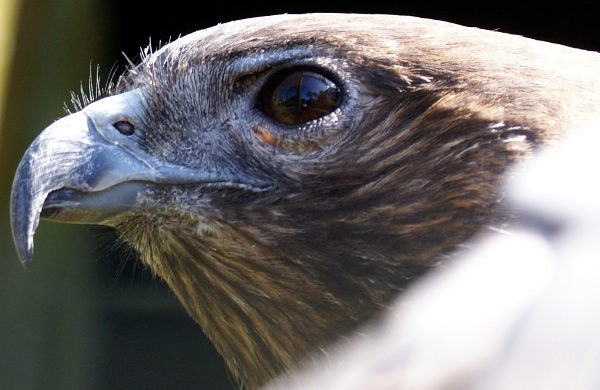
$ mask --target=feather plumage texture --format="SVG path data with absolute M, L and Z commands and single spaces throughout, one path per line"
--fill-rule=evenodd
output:
M 467 240 L 491 227 L 507 228 L 516 215 L 503 207 L 502 177 L 513 163 L 529 158 L 538 146 L 559 141 L 565 133 L 598 117 L 600 79 L 597 72 L 598 54 L 504 34 L 418 18 L 383 15 L 311 14 L 264 17 L 227 23 L 180 38 L 149 55 L 119 79 L 110 99 L 82 110 L 102 136 L 149 167 L 147 172 L 107 176 L 117 192 L 124 181 L 139 192 L 127 211 L 114 213 L 99 222 L 115 227 L 125 242 L 140 253 L 142 261 L 168 284 L 191 315 L 206 332 L 242 384 L 253 389 L 290 370 L 377 319 L 411 281 L 432 267 L 450 260 Z M 316 119 L 296 124 L 280 123 L 262 111 L 259 102 L 269 80 L 282 72 L 315 71 L 339 87 L 340 105 Z M 70 205 L 63 200 L 73 193 L 51 192 L 44 207 L 47 216 L 60 219 Z M 130 134 L 116 133 L 108 121 L 128 121 L 136 129 Z M 127 102 L 116 114 L 114 102 Z M 76 181 L 64 186 L 81 191 Z M 197 181 L 197 171 L 209 179 Z
M 600 354 L 600 345 L 597 333 L 600 317 L 597 303 L 600 296 L 600 276 L 598 234 L 600 227 L 599 187 L 594 172 L 600 161 L 596 149 L 600 136 L 596 125 L 573 132 L 562 145 L 544 149 L 532 159 L 511 169 L 511 178 L 505 181 L 508 207 L 520 211 L 519 221 L 508 231 L 491 231 L 469 242 L 469 247 L 448 267 L 434 271 L 399 298 L 378 326 L 368 329 L 363 336 L 332 350 L 327 358 L 312 362 L 308 369 L 276 379 L 266 389 L 400 389 L 429 390 L 449 388 L 474 389 L 596 389 L 600 380 L 596 367 Z

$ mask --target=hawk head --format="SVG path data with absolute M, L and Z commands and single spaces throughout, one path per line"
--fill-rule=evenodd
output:
M 501 210 L 503 172 L 510 164 L 528 157 L 536 146 L 559 138 L 562 131 L 588 119 L 587 113 L 600 106 L 585 95 L 598 87 L 598 76 L 592 72 L 594 58 L 585 52 L 514 36 L 412 17 L 342 14 L 273 15 L 227 23 L 185 36 L 147 55 L 123 75 L 107 96 L 50 125 L 29 147 L 16 173 L 11 202 L 14 239 L 25 266 L 31 262 L 34 235 L 40 216 L 57 221 L 112 225 L 152 271 L 166 282 L 223 355 L 235 376 L 252 388 L 299 364 L 303 359 L 348 335 L 379 313 L 414 277 L 451 256 L 455 248 L 486 227 L 502 227 L 512 219 Z

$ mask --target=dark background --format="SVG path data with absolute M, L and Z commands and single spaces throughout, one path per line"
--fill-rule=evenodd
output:
M 196 9 L 196 3 L 175 0 L 169 2 L 170 7 L 151 7 L 144 1 L 113 2 L 109 8 L 112 34 L 115 43 L 113 56 L 123 51 L 129 55 L 137 52 L 139 47 L 147 45 L 149 37 L 155 42 L 168 40 L 196 30 L 236 19 L 280 13 L 326 12 L 383 13 L 417 16 L 448 21 L 465 25 L 511 33 L 590 50 L 597 50 L 600 43 L 600 16 L 595 2 L 538 2 L 534 4 L 526 2 L 482 2 L 465 3 L 449 1 L 443 2 L 417 1 L 384 1 L 376 0 L 357 2 L 332 3 L 328 6 L 321 1 L 279 2 L 281 3 L 219 1 L 211 4 L 211 11 L 204 8 Z
M 0 388 L 42 388 L 139 389 L 143 388 L 224 389 L 233 387 L 222 361 L 169 291 L 137 263 L 134 255 L 119 247 L 112 232 L 103 228 L 65 226 L 43 222 L 38 231 L 33 269 L 25 273 L 17 264 L 6 224 L 7 214 L 2 210 L 2 258 L 0 262 L 0 333 Z M 100 79 L 105 81 L 112 68 L 119 73 L 126 64 L 123 53 L 135 62 L 141 49 L 152 39 L 153 47 L 199 29 L 241 18 L 279 13 L 330 12 L 391 13 L 438 19 L 476 27 L 495 30 L 596 51 L 600 49 L 599 18 L 594 2 L 547 3 L 540 5 L 492 2 L 469 3 L 416 1 L 372 1 L 329 5 L 310 1 L 270 3 L 217 1 L 209 3 L 172 0 L 152 5 L 146 1 L 23 1 L 17 17 L 16 46 L 5 118 L 2 122 L 3 206 L 8 204 L 8 190 L 15 166 L 27 145 L 40 130 L 63 114 L 62 103 L 68 101 L 69 91 L 78 89 L 80 82 L 87 83 L 90 69 L 98 64 Z

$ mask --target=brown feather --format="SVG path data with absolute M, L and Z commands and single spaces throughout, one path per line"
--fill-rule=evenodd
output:
M 143 259 L 175 292 L 193 318 L 200 324 L 245 386 L 256 387 L 284 371 L 291 370 L 310 355 L 342 339 L 376 317 L 414 277 L 451 256 L 456 247 L 488 226 L 503 227 L 512 219 L 499 208 L 503 195 L 500 184 L 507 166 L 528 157 L 537 146 L 558 140 L 565 130 L 598 115 L 598 55 L 514 36 L 414 18 L 358 15 L 291 16 L 251 20 L 219 26 L 173 49 L 152 55 L 120 84 L 129 88 L 148 83 L 152 89 L 148 122 L 163 126 L 145 140 L 147 152 L 164 159 L 196 163 L 199 151 L 192 147 L 189 154 L 173 146 L 180 142 L 201 142 L 203 134 L 190 134 L 188 129 L 206 121 L 231 120 L 219 106 L 237 95 L 232 85 L 252 82 L 252 75 L 240 80 L 227 66 L 234 58 L 307 51 L 311 58 L 336 71 L 356 94 L 353 110 L 339 112 L 339 124 L 308 127 L 287 135 L 268 123 L 228 123 L 252 129 L 253 139 L 240 128 L 230 143 L 216 150 L 227 158 L 242 155 L 247 166 L 276 177 L 277 188 L 261 195 L 203 192 L 195 203 L 188 200 L 194 189 L 170 188 L 158 192 L 146 202 L 165 205 L 163 214 L 148 213 L 122 219 L 117 226 L 126 241 L 141 253 Z M 210 96 L 207 101 L 198 101 L 196 96 Z M 163 142 L 166 131 L 174 138 Z
M 119 80 L 113 95 L 135 89 L 140 95 L 127 94 L 127 102 L 141 98 L 144 106 L 129 115 L 141 121 L 124 142 L 149 167 L 177 166 L 177 172 L 215 172 L 231 179 L 226 184 L 179 182 L 165 183 L 165 178 L 136 171 L 140 178 L 159 177 L 160 183 L 145 184 L 133 208 L 103 222 L 119 229 L 122 239 L 140 253 L 142 261 L 167 283 L 216 346 L 242 385 L 254 389 L 361 330 L 366 323 L 376 320 L 399 293 L 430 268 L 451 260 L 459 246 L 488 228 L 507 228 L 515 214 L 502 209 L 504 174 L 513 163 L 528 159 L 539 146 L 559 142 L 570 129 L 582 128 L 600 115 L 598 54 L 505 34 L 418 18 L 381 15 L 309 14 L 257 18 L 223 24 L 182 38 L 152 53 Z M 281 124 L 261 112 L 257 97 L 266 81 L 276 72 L 294 66 L 315 68 L 339 87 L 342 103 L 328 115 L 299 125 Z M 73 218 L 74 213 L 46 208 L 47 216 Z M 60 189 L 56 179 L 48 181 L 44 191 Z M 60 206 L 61 195 L 73 195 L 59 191 L 50 197 Z M 28 224 L 22 235 L 30 240 L 33 232 Z

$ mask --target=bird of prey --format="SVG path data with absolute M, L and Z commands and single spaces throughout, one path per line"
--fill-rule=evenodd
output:
M 261 17 L 225 23 L 187 35 L 143 56 L 142 61 L 123 74 L 105 96 L 47 127 L 28 148 L 17 170 L 12 190 L 11 212 L 14 240 L 23 263 L 29 266 L 33 252 L 33 238 L 40 216 L 60 222 L 101 224 L 116 228 L 125 243 L 139 253 L 142 262 L 164 281 L 216 346 L 242 387 L 256 388 L 314 358 L 377 319 L 411 282 L 431 269 L 451 262 L 468 240 L 489 229 L 509 229 L 517 213 L 504 207 L 503 179 L 510 165 L 528 159 L 539 146 L 559 142 L 570 129 L 582 128 L 600 115 L 598 54 L 515 36 L 415 17 L 349 14 L 304 14 Z

